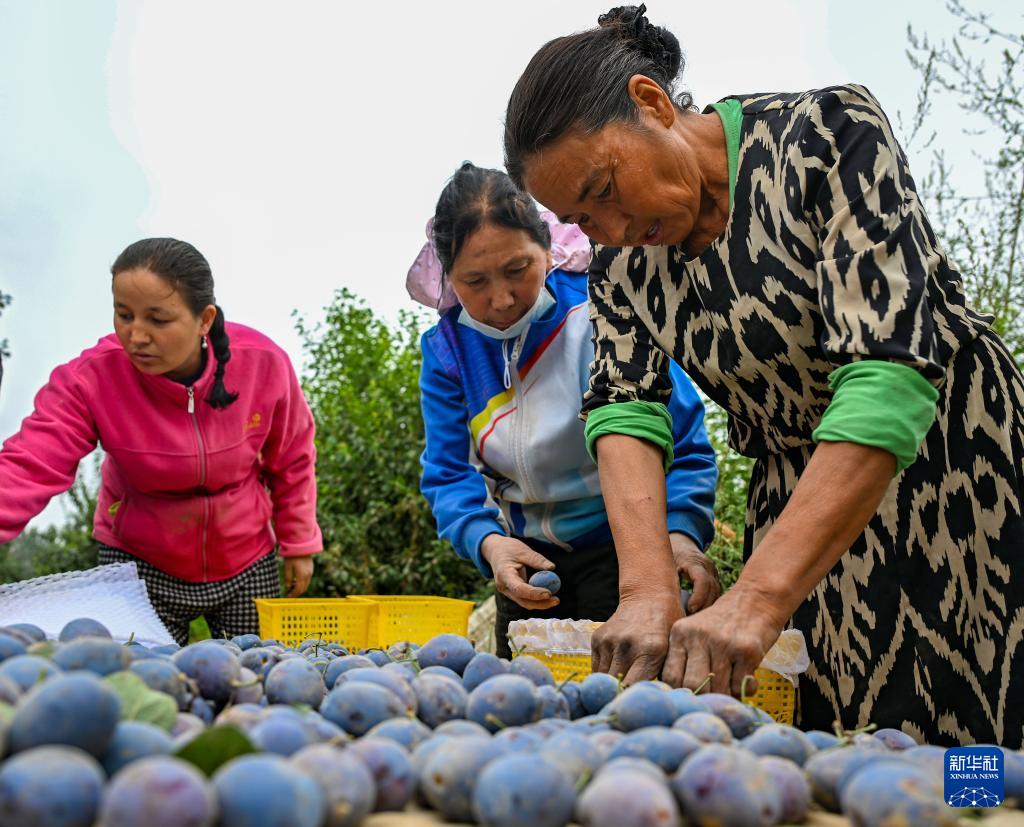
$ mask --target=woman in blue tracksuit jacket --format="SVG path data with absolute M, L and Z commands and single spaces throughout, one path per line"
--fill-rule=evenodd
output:
M 496 635 L 499 654 L 511 655 L 506 636 L 509 621 L 525 617 L 564 617 L 606 621 L 618 606 L 618 568 L 596 466 L 587 451 L 579 411 L 594 355 L 588 311 L 585 271 L 589 245 L 578 231 L 545 219 L 504 173 L 465 164 L 457 171 L 440 196 L 426 246 L 411 269 L 407 286 L 415 299 L 443 310 L 440 322 L 422 336 L 421 400 L 426 434 L 421 487 L 432 508 L 441 537 L 450 541 L 458 554 L 495 579 L 497 607 Z M 717 465 L 703 425 L 704 406 L 684 372 L 672 364 L 674 390 L 668 407 L 675 437 L 674 455 L 666 475 L 667 526 L 678 572 L 693 583 L 690 612 L 711 604 L 720 593 L 715 566 L 702 553 L 712 538 Z M 526 583 L 530 572 L 552 568 L 563 582 L 557 596 Z

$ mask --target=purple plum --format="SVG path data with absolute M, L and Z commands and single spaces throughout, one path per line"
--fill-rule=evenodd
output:
M 885 827 L 892 824 L 919 825 L 931 827 L 954 827 L 960 823 L 958 809 L 947 806 L 944 796 L 942 780 L 909 762 L 880 759 L 875 756 L 873 761 L 856 771 L 841 792 L 841 810 L 857 827 Z
M 217 798 L 211 785 L 197 769 L 187 762 L 168 756 L 152 756 L 135 761 L 112 779 L 104 794 L 100 810 L 99 826 L 105 827 L 213 827 L 217 819 L 218 809 Z
M 126 647 L 108 638 L 81 637 L 59 645 L 52 656 L 53 662 L 64 671 L 83 670 L 90 671 L 102 676 L 128 669 L 132 662 L 130 653 Z
M 0 662 L 0 678 L 8 678 L 18 685 L 21 692 L 26 692 L 36 685 L 51 677 L 61 674 L 63 670 L 51 661 L 37 655 L 26 654 L 12 657 Z
M 467 665 L 462 675 L 463 685 L 467 692 L 471 692 L 484 681 L 495 676 L 508 673 L 509 667 L 509 662 L 490 653 L 481 652 L 475 655 Z
M 289 762 L 318 784 L 327 802 L 327 816 L 323 827 L 358 827 L 372 810 L 376 797 L 376 783 L 368 767 L 357 757 L 335 747 L 324 744 L 315 744 L 294 754 Z
M 356 741 L 345 751 L 362 761 L 370 771 L 374 779 L 376 787 L 376 795 L 373 811 L 402 811 L 412 798 L 416 785 L 416 779 L 408 752 L 389 738 L 376 738 L 367 736 Z
M 741 739 L 752 733 L 760 722 L 758 713 L 755 707 L 737 700 L 731 696 L 717 693 L 703 693 L 697 697 L 707 710 L 721 718 L 729 727 L 734 738 Z
M 366 738 L 385 738 L 393 741 L 409 752 L 432 735 L 431 729 L 419 720 L 412 718 L 393 718 L 379 723 L 366 733 Z
M 605 673 L 592 673 L 583 680 L 580 685 L 581 700 L 584 708 L 588 714 L 596 714 L 613 701 L 621 690 L 620 682 L 614 677 Z
M 472 809 L 473 794 L 478 777 L 487 764 L 502 753 L 502 747 L 488 737 L 451 737 L 435 749 L 426 761 L 420 776 L 420 785 L 424 796 L 431 806 L 449 821 L 471 821 L 473 816 Z
M 673 723 L 672 728 L 689 734 L 706 743 L 713 743 L 730 744 L 733 739 L 732 734 L 728 726 L 722 719 L 710 712 L 693 712 L 679 718 Z
M 112 639 L 111 633 L 105 625 L 92 618 L 76 618 L 65 624 L 58 636 L 59 642 L 66 642 L 83 637 L 95 637 Z
M 403 702 L 405 715 L 415 715 L 417 711 L 417 697 L 412 685 L 412 681 L 394 672 L 388 672 L 383 669 L 360 669 L 349 671 L 340 676 L 335 684 L 335 689 L 350 683 L 368 683 L 377 685 L 389 690 Z
M 99 807 L 105 778 L 101 767 L 93 757 L 78 749 L 70 747 L 46 746 L 28 750 L 12 757 L 0 764 L 0 823 L 7 827 L 91 827 Z
M 228 702 L 240 675 L 240 665 L 238 659 L 225 647 L 209 641 L 203 641 L 190 645 L 176 652 L 172 659 L 178 668 L 196 683 L 203 698 L 213 702 L 219 707 Z
M 491 678 L 480 685 L 470 693 L 467 705 L 466 717 L 493 732 L 509 726 L 520 726 L 538 719 L 540 706 L 535 684 L 520 675 L 508 674 Z
M 328 689 L 334 688 L 340 675 L 341 675 L 353 669 L 372 668 L 377 668 L 377 665 L 370 659 L 361 655 L 346 655 L 337 658 L 329 664 L 324 675 L 324 679 Z
M 788 759 L 802 767 L 807 759 L 817 751 L 812 742 L 797 728 L 782 724 L 772 723 L 761 726 L 741 741 L 741 745 L 750 751 L 763 756 L 772 755 Z
M 563 827 L 571 820 L 576 797 L 573 784 L 567 776 L 541 755 L 512 754 L 496 758 L 483 769 L 474 789 L 472 808 L 478 823 L 487 827 Z
M 427 726 L 434 728 L 448 721 L 464 718 L 468 701 L 468 695 L 461 682 L 452 680 L 441 675 L 431 674 L 425 669 L 411 684 L 417 700 L 417 715 Z
M 914 738 L 900 730 L 889 728 L 885 728 L 875 731 L 871 736 L 882 742 L 890 751 L 903 751 L 909 749 L 918 745 Z
M 534 656 L 528 655 L 521 655 L 514 657 L 509 667 L 509 673 L 513 675 L 519 675 L 528 679 L 537 686 L 555 686 L 554 678 L 548 666 Z
M 150 689 L 164 693 L 174 698 L 180 711 L 188 709 L 190 702 L 190 692 L 187 677 L 171 660 L 153 659 L 134 662 L 129 666 L 129 670 L 139 676 Z
M 273 666 L 267 674 L 263 690 L 271 704 L 302 704 L 314 709 L 318 709 L 327 692 L 323 677 L 317 667 L 300 658 L 281 661 Z
M 615 728 L 627 732 L 646 727 L 655 726 L 669 727 L 676 719 L 675 707 L 669 692 L 648 684 L 638 684 L 628 688 L 613 700 L 607 707 L 607 713 Z
M 351 682 L 334 689 L 327 694 L 320 708 L 321 715 L 354 736 L 361 736 L 378 723 L 388 719 L 405 715 L 407 710 L 401 700 L 389 689 L 375 684 Z
M 669 783 L 689 820 L 700 827 L 768 827 L 778 822 L 782 806 L 781 795 L 757 757 L 741 748 L 719 744 L 707 744 L 687 758 Z
M 561 587 L 561 580 L 557 574 L 553 571 L 545 570 L 539 570 L 530 577 L 528 582 L 530 586 L 537 588 L 546 590 L 552 595 L 557 594 Z
M 835 813 L 839 811 L 840 780 L 862 766 L 880 760 L 876 750 L 853 746 L 843 746 L 820 751 L 811 756 L 804 765 L 804 770 L 811 785 L 812 795 L 815 802 L 825 809 Z
M 475 656 L 476 652 L 471 642 L 463 636 L 452 634 L 442 634 L 433 638 L 422 646 L 415 654 L 420 667 L 427 667 L 435 665 L 448 667 L 461 676 L 466 668 Z
M 666 773 L 674 773 L 688 756 L 701 748 L 702 742 L 685 732 L 662 727 L 647 727 L 631 731 L 615 745 L 608 755 L 608 760 L 625 756 L 644 758 L 659 766 Z
M 786 823 L 801 823 L 806 820 L 811 801 L 811 792 L 808 780 L 801 768 L 788 759 L 770 755 L 759 759 L 762 768 L 768 775 L 771 782 L 779 791 L 781 806 L 781 820 Z
M 96 757 L 102 755 L 112 739 L 121 711 L 121 700 L 112 687 L 91 673 L 77 672 L 54 677 L 35 687 L 20 699 L 10 725 L 10 751 L 17 752 L 44 745 L 57 744 L 78 747 Z
M 101 765 L 110 778 L 131 763 L 145 757 L 170 754 L 173 750 L 173 741 L 171 736 L 161 728 L 142 721 L 124 720 L 118 723 L 110 743 L 100 759 Z
M 680 827 L 681 821 L 678 805 L 659 770 L 654 766 L 654 775 L 626 766 L 616 769 L 608 768 L 601 772 L 583 791 L 578 799 L 575 811 L 577 819 L 584 827 L 671 827 Z
M 321 827 L 326 813 L 326 799 L 319 785 L 299 769 L 280 756 L 267 754 L 247 754 L 233 759 L 218 769 L 212 779 L 220 807 L 221 821 L 224 825 L 258 825 L 262 827 Z

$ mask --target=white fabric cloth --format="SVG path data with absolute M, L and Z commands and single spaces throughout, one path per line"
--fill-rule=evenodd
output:
M 172 644 L 174 640 L 151 605 L 145 584 L 139 577 L 134 562 L 95 567 L 89 570 L 68 572 L 0 585 L 0 626 L 16 623 L 30 623 L 42 628 L 49 638 L 56 638 L 66 623 L 77 618 L 88 617 L 103 623 L 110 631 L 114 639 L 124 643 L 130 638 L 146 646 Z

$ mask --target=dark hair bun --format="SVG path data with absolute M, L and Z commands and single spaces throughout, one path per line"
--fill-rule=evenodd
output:
M 652 25 L 646 17 L 646 4 L 638 6 L 622 6 L 614 7 L 598 18 L 598 23 L 601 28 L 617 29 L 623 39 L 629 41 L 636 50 L 651 60 L 665 73 L 662 79 L 667 85 L 678 75 L 682 64 L 682 51 L 678 39 L 668 30 L 662 27 Z

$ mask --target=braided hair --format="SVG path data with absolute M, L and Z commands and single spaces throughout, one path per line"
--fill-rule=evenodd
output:
M 216 314 L 208 335 L 216 366 L 213 385 L 206 401 L 217 410 L 227 408 L 237 399 L 238 393 L 228 393 L 224 383 L 225 368 L 231 356 L 224 313 L 216 303 L 211 268 L 204 256 L 189 243 L 171 238 L 149 238 L 140 240 L 128 246 L 117 258 L 111 268 L 112 277 L 127 270 L 142 268 L 150 271 L 166 281 L 181 294 L 190 311 L 198 317 L 208 305 L 215 305 Z
M 592 135 L 611 122 L 639 122 L 639 111 L 628 92 L 629 79 L 635 75 L 642 75 L 656 82 L 682 111 L 694 108 L 692 98 L 686 91 L 675 95 L 675 80 L 683 69 L 684 59 L 678 39 L 668 29 L 652 25 L 646 17 L 646 5 L 614 7 L 599 17 L 598 27 L 550 41 L 535 54 L 515 86 L 506 111 L 504 138 L 505 165 L 513 180 L 522 187 L 525 163 L 533 154 L 575 128 Z

